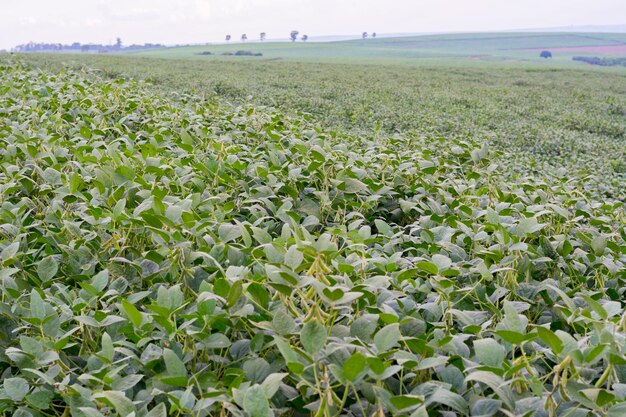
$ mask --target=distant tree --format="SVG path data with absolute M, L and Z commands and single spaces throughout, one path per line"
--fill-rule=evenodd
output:
M 546 58 L 544 59 L 552 58 L 552 53 L 549 51 L 545 50 L 541 52 L 540 55 L 541 58 Z
M 372 38 L 376 38 L 377 35 L 376 32 L 373 32 L 372 34 Z
M 296 30 L 292 30 L 294 31 L 291 31 L 290 36 L 291 41 L 294 42 L 297 40 L 297 37 L 299 33 L 300 32 Z
M 247 40 L 247 36 L 246 34 L 242 34 L 241 37 L 241 41 L 244 42 Z
M 265 41 L 266 37 L 266 33 L 265 32 L 261 32 L 260 35 L 260 41 Z
M 115 48 L 117 49 L 121 49 L 122 47 L 122 41 L 120 37 L 117 37 L 116 40 Z
M 225 38 L 226 42 L 230 42 L 231 39 L 231 35 L 227 34 Z
M 82 45 L 81 48 L 81 52 L 89 52 L 89 45 Z
M 308 39 L 308 35 L 304 34 L 301 39 L 302 39 L 303 42 L 306 42 Z
M 365 39 L 368 37 L 368 33 L 367 32 L 363 32 L 362 34 L 362 38 Z

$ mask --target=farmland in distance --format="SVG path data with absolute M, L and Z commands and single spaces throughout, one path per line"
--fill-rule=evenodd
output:
M 599 54 L 600 56 L 623 55 L 626 44 L 626 33 L 525 33 L 483 33 L 430 35 L 395 37 L 384 37 L 332 42 L 288 42 L 256 41 L 225 43 L 164 48 L 133 53 L 134 55 L 167 58 L 178 58 L 208 60 L 224 59 L 229 60 L 280 60 L 310 62 L 338 62 L 411 64 L 418 60 L 447 60 L 501 62 L 535 62 L 541 50 L 550 50 L 554 52 L 552 61 L 563 64 L 569 64 L 573 56 L 589 53 Z M 255 53 L 261 53 L 263 57 L 246 57 L 225 55 L 234 53 L 239 50 L 249 50 Z M 211 55 L 203 54 L 210 51 Z

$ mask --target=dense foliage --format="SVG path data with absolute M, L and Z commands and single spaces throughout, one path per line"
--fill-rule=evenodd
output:
M 447 139 L 462 140 L 470 138 L 489 143 L 490 148 L 507 151 L 507 158 L 501 161 L 508 172 L 541 177 L 555 169 L 563 168 L 572 176 L 586 176 L 585 190 L 598 198 L 626 199 L 626 145 L 626 72 L 606 68 L 572 69 L 568 67 L 527 65 L 518 62 L 497 64 L 445 61 L 408 64 L 374 65 L 282 62 L 278 61 L 203 61 L 125 57 L 101 57 L 28 55 L 23 57 L 39 67 L 96 67 L 103 76 L 115 78 L 149 79 L 158 90 L 168 95 L 184 92 L 211 100 L 218 96 L 236 105 L 259 105 L 279 108 L 281 113 L 291 114 L 304 113 L 327 131 L 348 132 L 356 135 L 389 134 L 441 136 Z
M 623 416 L 626 412 L 626 318 L 624 306 L 626 247 L 626 216 L 621 201 L 592 199 L 583 189 L 588 178 L 547 166 L 540 175 L 531 175 L 532 155 L 502 148 L 491 152 L 486 141 L 433 135 L 396 135 L 380 130 L 359 134 L 329 132 L 315 121 L 252 105 L 236 107 L 183 94 L 174 100 L 140 83 L 99 78 L 93 74 L 73 71 L 53 73 L 6 62 L 0 68 L 0 270 L 1 288 L 0 411 L 13 416 L 102 416 L 227 415 L 261 417 L 274 415 L 549 416 Z

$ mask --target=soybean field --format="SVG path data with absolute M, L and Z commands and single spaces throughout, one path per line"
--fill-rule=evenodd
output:
M 102 56 L 4 54 L 0 62 L 0 413 L 19 417 L 306 416 L 468 416 L 581 417 L 626 415 L 626 72 L 617 69 L 523 63 L 428 60 L 416 62 L 326 62 Z

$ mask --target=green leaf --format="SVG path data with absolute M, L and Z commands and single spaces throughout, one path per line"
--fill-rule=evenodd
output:
M 537 333 L 544 343 L 552 350 L 554 354 L 559 354 L 563 349 L 563 343 L 559 337 L 555 333 L 550 330 L 542 326 L 538 326 L 535 328 Z
M 608 404 L 614 401 L 615 399 L 615 395 L 605 390 L 600 390 L 597 397 L 595 402 L 599 407 L 603 407 Z
M 291 246 L 287 251 L 285 255 L 285 259 L 284 263 L 292 269 L 295 270 L 299 267 L 302 262 L 304 258 L 303 254 L 298 250 L 296 246 Z
M 392 228 L 385 222 L 384 221 L 379 219 L 375 219 L 374 221 L 376 228 L 378 232 L 379 233 L 386 236 L 392 236 L 393 234 Z
M 108 284 L 109 280 L 109 274 L 107 269 L 104 269 L 98 273 L 92 278 L 91 283 L 94 288 L 99 292 L 101 292 L 105 289 Z
M 229 290 L 228 294 L 226 298 L 227 303 L 228 307 L 230 307 L 234 306 L 241 295 L 242 295 L 243 291 L 243 282 L 240 280 L 236 281 L 235 281 Z
M 44 282 L 51 280 L 56 274 L 58 270 L 58 264 L 56 260 L 53 256 L 48 256 L 39 262 L 37 266 L 37 272 L 40 279 Z
M 366 341 L 370 340 L 375 331 L 378 326 L 378 316 L 373 314 L 366 314 L 361 316 L 352 323 L 350 330 L 350 334 L 354 337 L 356 337 Z
M 231 344 L 230 340 L 223 334 L 219 333 L 215 333 L 210 335 L 204 340 L 204 344 L 207 349 L 217 349 L 228 348 Z
M 284 309 L 280 309 L 274 313 L 272 321 L 272 329 L 277 333 L 282 336 L 294 333 L 297 329 L 295 321 Z
M 8 260 L 13 258 L 17 254 L 19 250 L 20 244 L 19 242 L 14 242 L 9 245 L 5 247 L 0 255 L 1 260 Z
M 46 310 L 45 305 L 42 298 L 36 289 L 31 290 L 30 303 L 30 307 L 31 317 L 36 318 L 43 322 L 46 317 Z
M 121 303 L 124 311 L 135 327 L 139 328 L 141 326 L 143 319 L 142 315 L 136 307 L 125 299 L 123 299 Z
M 398 323 L 394 323 L 384 327 L 375 334 L 374 339 L 374 343 L 379 353 L 383 353 L 386 352 L 395 346 L 396 346 L 402 336 L 400 332 Z
M 175 352 L 170 349 L 164 349 L 163 354 L 168 376 L 179 377 L 187 377 L 187 371 L 185 365 Z
M 410 416 L 413 417 L 429 417 L 429 416 L 426 405 L 422 405 L 416 410 L 412 412 Z
M 303 346 L 305 350 L 312 354 L 316 353 L 323 348 L 326 343 L 327 336 L 327 332 L 323 325 L 316 320 L 312 320 L 304 325 L 301 331 L 301 341 Z
M 512 391 L 510 389 L 502 378 L 493 373 L 485 371 L 474 371 L 465 378 L 465 382 L 478 382 L 483 383 L 493 390 L 498 396 L 507 406 L 511 410 L 515 410 L 515 403 Z
M 157 304 L 162 307 L 170 311 L 173 311 L 182 305 L 184 301 L 184 296 L 181 290 L 179 284 L 168 288 L 164 286 L 160 286 L 157 292 Z
M 524 217 L 519 220 L 517 225 L 513 229 L 513 233 L 517 236 L 521 237 L 525 237 L 530 234 L 534 234 L 544 228 L 547 224 L 539 224 L 536 217 Z
M 180 220 L 182 216 L 183 210 L 181 207 L 175 206 L 169 206 L 166 211 L 165 213 L 165 217 L 175 223 L 176 223 Z
M 301 375 L 304 370 L 304 366 L 302 363 L 298 362 L 287 362 L 287 366 L 289 371 L 294 374 L 297 375 Z
M 108 333 L 104 332 L 102 336 L 102 356 L 107 359 L 107 360 L 110 364 L 113 360 L 114 356 L 114 349 L 113 345 L 112 340 Z
M 79 407 L 78 410 L 87 417 L 105 417 L 98 409 L 91 407 Z
M 285 340 L 279 337 L 275 336 L 274 338 L 276 345 L 280 352 L 283 357 L 287 363 L 292 362 L 296 362 L 300 359 L 298 355 Z
M 622 402 L 616 404 L 612 406 L 607 410 L 606 417 L 624 417 L 626 414 L 626 403 Z
M 54 393 L 52 391 L 44 390 L 39 390 L 41 391 L 36 391 L 26 396 L 26 401 L 33 406 L 40 410 L 47 410 L 51 401 L 54 397 Z
M 21 378 L 6 378 L 3 383 L 4 390 L 11 400 L 19 402 L 23 400 L 29 391 L 29 387 L 28 383 L 25 379 Z
M 605 238 L 603 236 L 599 235 L 595 237 L 594 237 L 591 243 L 591 247 L 593 251 L 596 256 L 602 256 L 607 246 L 607 242 Z
M 592 298 L 587 295 L 582 295 L 582 299 L 583 297 L 587 303 L 592 309 L 601 319 L 605 320 L 608 318 L 608 314 L 606 310 L 596 301 Z
M 428 398 L 427 405 L 433 402 L 439 403 L 447 406 L 457 411 L 463 415 L 467 415 L 469 408 L 467 402 L 463 397 L 444 388 L 439 388 Z
M 473 342 L 476 355 L 479 362 L 484 365 L 497 368 L 502 368 L 506 354 L 506 352 L 503 346 L 493 339 L 480 339 Z
M 368 189 L 367 185 L 360 181 L 356 179 L 352 178 L 346 178 L 344 181 L 344 190 L 346 193 L 355 194 L 361 193 L 368 190 Z
M 355 352 L 343 365 L 343 371 L 347 379 L 353 382 L 357 377 L 365 368 L 367 361 L 365 357 L 359 352 Z
M 508 301 L 504 301 L 504 310 L 505 314 L 501 325 L 504 330 L 517 332 L 518 333 L 525 334 L 528 320 L 525 316 L 518 313 L 512 303 Z
M 122 378 L 115 379 L 111 384 L 111 388 L 118 391 L 126 391 L 133 388 L 136 384 L 140 382 L 144 377 L 143 375 L 133 374 L 134 375 L 129 375 Z
M 127 200 L 123 198 L 118 201 L 117 202 L 113 208 L 112 212 L 113 216 L 114 219 L 118 219 L 124 212 L 125 207 L 126 207 Z
M 257 227 L 251 227 L 252 230 L 254 238 L 261 244 L 267 244 L 271 243 L 273 239 L 272 238 L 270 234 L 265 230 Z
M 274 373 L 267 376 L 261 385 L 264 391 L 266 398 L 271 399 L 276 393 L 280 387 L 283 379 L 289 375 L 288 373 Z
M 243 409 L 252 417 L 271 417 L 271 412 L 268 399 L 262 386 L 255 384 L 246 391 L 243 402 Z
M 592 362 L 606 349 L 607 345 L 606 344 L 602 344 L 596 346 L 586 353 L 584 359 L 587 362 Z
M 165 404 L 163 403 L 159 403 L 159 404 L 150 410 L 145 416 L 146 417 L 166 417 L 167 410 Z
M 104 399 L 108 401 L 115 409 L 120 416 L 127 416 L 136 412 L 135 407 L 132 401 L 126 397 L 125 393 L 118 391 L 102 391 L 102 392 L 94 394 L 95 397 Z
M 70 189 L 70 193 L 75 193 L 79 190 L 83 183 L 83 182 L 80 176 L 77 172 L 74 172 L 70 178 L 69 189 Z
M 433 263 L 437 266 L 437 270 L 440 271 L 444 271 L 449 268 L 452 264 L 452 262 L 449 257 L 441 254 L 434 254 L 433 256 L 432 254 L 432 259 Z
M 55 185 L 61 184 L 61 176 L 60 172 L 50 167 L 48 167 L 43 171 L 42 176 L 43 178 L 48 184 Z
M 424 402 L 424 400 L 422 397 L 413 395 L 401 395 L 397 396 L 391 397 L 390 402 L 396 409 L 401 410 L 406 408 L 418 406 Z
M 88 129 L 90 128 L 86 126 L 82 126 L 79 130 L 81 135 L 86 138 L 88 139 L 92 137 L 91 129 Z
M 225 243 L 229 242 L 236 239 L 240 237 L 242 233 L 240 227 L 241 226 L 225 223 L 224 223 L 219 226 L 218 230 L 218 234 L 221 241 Z
M 188 131 L 182 130 L 180 135 L 182 143 L 186 144 L 187 145 L 192 146 L 194 145 L 194 141 L 193 137 L 187 132 Z
M 502 402 L 498 400 L 488 399 L 480 399 L 473 404 L 471 411 L 471 415 L 474 417 L 490 417 L 496 414 L 500 409 L 502 405 Z
M 433 263 L 429 261 L 421 261 L 416 263 L 416 267 L 432 275 L 435 275 L 439 273 L 439 269 L 436 264 Z
M 524 334 L 513 331 L 507 330 L 499 330 L 494 333 L 505 341 L 513 345 L 520 345 L 525 342 L 533 339 L 537 337 L 536 335 L 532 334 Z

